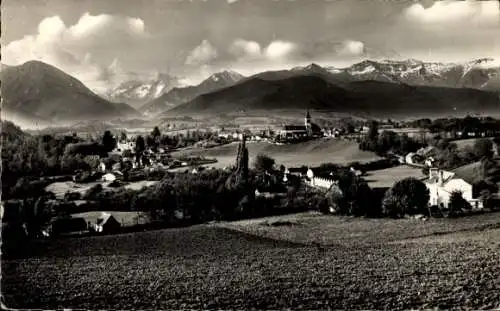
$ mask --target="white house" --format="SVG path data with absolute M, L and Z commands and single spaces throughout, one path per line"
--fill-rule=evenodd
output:
M 405 163 L 410 164 L 414 164 L 415 162 L 416 153 L 408 153 L 405 158 Z
M 425 161 L 425 166 L 430 167 L 434 167 L 435 159 L 432 157 L 428 157 Z
M 99 165 L 99 171 L 101 172 L 105 172 L 106 170 L 106 166 L 104 162 L 100 162 Z
M 442 206 L 440 207 L 448 208 L 451 194 L 456 191 L 461 191 L 463 198 L 471 204 L 473 208 L 482 208 L 482 201 L 474 197 L 473 186 L 472 184 L 454 173 L 455 172 L 446 171 L 434 168 L 431 168 L 429 172 L 429 178 L 425 180 L 425 184 L 429 191 L 430 196 L 429 205 Z
M 111 182 L 116 180 L 117 179 L 116 175 L 111 173 L 108 173 L 102 176 L 102 178 L 103 181 Z

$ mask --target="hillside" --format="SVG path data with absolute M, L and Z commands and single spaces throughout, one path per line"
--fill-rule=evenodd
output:
M 365 113 L 377 115 L 392 114 L 406 115 L 410 113 L 435 113 L 480 112 L 485 113 L 492 110 L 498 111 L 500 103 L 498 94 L 471 89 L 446 88 L 422 86 L 412 86 L 405 84 L 376 81 L 359 81 L 347 82 L 340 85 L 332 83 L 317 75 L 301 75 L 278 80 L 265 80 L 261 78 L 253 78 L 224 89 L 201 95 L 189 102 L 178 106 L 168 111 L 164 115 L 170 115 L 194 113 L 204 114 L 262 110 L 293 109 L 303 110 L 307 108 L 326 111 L 357 113 Z
M 32 119 L 37 119 L 55 122 L 60 121 L 71 121 L 89 119 L 104 119 L 137 116 L 139 112 L 125 104 L 117 104 L 107 101 L 93 93 L 77 79 L 50 65 L 37 61 L 30 61 L 19 66 L 15 66 L 3 69 L 0 75 L 2 86 L 3 108 L 8 116 L 18 117 L 22 119 L 27 116 Z
M 149 115 L 155 115 L 180 104 L 185 103 L 195 98 L 200 95 L 221 89 L 235 84 L 244 78 L 241 74 L 233 71 L 224 71 L 214 74 L 209 77 L 196 86 L 178 87 L 174 88 L 168 92 L 149 102 L 140 108 L 140 111 Z

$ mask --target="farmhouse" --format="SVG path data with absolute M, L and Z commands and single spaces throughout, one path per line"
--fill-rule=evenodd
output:
M 119 222 L 117 221 L 115 217 L 108 213 L 102 213 L 102 215 L 98 218 L 94 227 L 94 230 L 99 233 L 114 233 L 118 232 L 121 226 Z
M 473 181 L 469 178 L 461 174 L 457 174 L 457 171 L 454 172 L 450 171 L 446 171 L 434 168 L 429 169 L 429 177 L 424 182 L 429 191 L 430 197 L 429 205 L 440 206 L 448 209 L 451 194 L 456 191 L 460 191 L 464 199 L 470 203 L 475 208 L 482 208 L 482 204 L 481 200 L 477 198 L 477 194 L 474 190 Z

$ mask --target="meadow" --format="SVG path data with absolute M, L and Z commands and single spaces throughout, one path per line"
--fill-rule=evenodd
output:
M 200 225 L 188 228 L 162 230 L 119 235 L 65 239 L 42 243 L 31 247 L 31 255 L 26 258 L 2 260 L 2 289 L 6 306 L 20 308 L 159 309 L 281 309 L 405 309 L 428 308 L 455 309 L 492 309 L 500 307 L 497 294 L 500 288 L 500 213 L 471 216 L 463 219 L 435 219 L 427 221 L 416 220 L 365 219 L 320 215 L 313 212 L 254 220 Z
M 404 165 L 394 167 L 385 169 L 370 171 L 364 177 L 370 187 L 375 188 L 388 188 L 393 186 L 395 182 L 403 179 L 408 177 L 412 177 L 420 179 L 426 177 L 423 173 L 421 168 Z
M 79 193 L 83 195 L 91 188 L 96 185 L 101 184 L 104 189 L 111 190 L 116 189 L 108 186 L 111 182 L 100 181 L 85 183 L 76 183 L 72 181 L 67 181 L 65 182 L 56 182 L 49 185 L 45 188 L 46 191 L 51 192 L 59 199 L 63 199 L 65 194 L 69 192 L 75 192 Z M 156 184 L 159 181 L 139 181 L 135 182 L 129 182 L 123 186 L 127 189 L 134 190 L 139 190 L 145 187 L 148 187 Z
M 345 164 L 356 161 L 361 162 L 367 162 L 379 159 L 381 158 L 371 152 L 359 150 L 357 143 L 350 141 L 344 140 L 323 138 L 295 144 L 289 144 L 279 145 L 266 142 L 248 142 L 247 144 L 251 165 L 256 156 L 261 153 L 269 156 L 275 159 L 278 165 L 282 164 L 288 167 L 298 167 L 303 165 L 316 166 L 325 163 L 332 163 Z M 207 149 L 199 148 L 194 148 L 172 153 L 172 156 L 204 156 L 208 158 L 216 158 L 218 162 L 209 166 L 221 168 L 233 165 L 236 158 L 238 143 L 233 143 L 225 145 L 219 146 Z

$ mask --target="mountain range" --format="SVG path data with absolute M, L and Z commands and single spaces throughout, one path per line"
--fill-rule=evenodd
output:
M 129 102 L 126 98 L 154 98 L 139 108 L 140 112 L 123 103 L 114 103 L 95 94 L 77 79 L 50 65 L 37 61 L 31 61 L 19 66 L 2 66 L 0 74 L 3 101 L 2 114 L 5 119 L 17 119 L 49 125 L 60 121 L 105 120 L 120 118 L 139 118 L 142 114 L 150 116 L 166 116 L 191 113 L 210 113 L 278 109 L 314 109 L 344 112 L 381 113 L 394 112 L 406 114 L 414 112 L 477 112 L 500 111 L 499 95 L 500 89 L 500 69 L 491 59 L 481 59 L 465 63 L 447 64 L 423 62 L 415 60 L 399 61 L 365 61 L 346 68 L 338 68 L 313 64 L 288 70 L 268 71 L 246 77 L 236 72 L 227 70 L 214 74 L 196 86 L 174 87 L 181 80 L 168 75 L 158 75 L 148 82 L 132 81 L 123 84 L 120 92 L 115 90 L 113 98 Z
M 460 112 L 464 113 L 498 111 L 500 107 L 499 93 L 466 88 L 455 88 L 420 86 L 398 83 L 369 80 L 336 83 L 320 74 L 299 74 L 283 78 L 280 71 L 277 78 L 270 73 L 264 74 L 264 78 L 258 75 L 229 87 L 213 92 L 200 95 L 191 101 L 173 108 L 163 113 L 162 116 L 203 113 L 203 114 L 278 110 L 311 109 L 332 112 L 345 112 L 378 115 L 390 114 L 395 115 L 407 115 L 413 113 L 451 113 Z
M 411 59 L 404 61 L 375 61 L 367 60 L 345 68 L 339 68 L 328 66 L 323 67 L 314 63 L 307 66 L 293 68 L 289 70 L 268 71 L 259 73 L 249 77 L 245 77 L 233 72 L 230 76 L 227 71 L 212 76 L 197 86 L 181 87 L 175 88 L 159 97 L 144 105 L 140 110 L 150 115 L 154 115 L 171 108 L 190 101 L 201 95 L 215 91 L 256 78 L 268 81 L 273 81 L 302 76 L 318 76 L 330 83 L 341 87 L 357 81 L 374 81 L 421 86 L 456 88 L 469 88 L 490 91 L 500 91 L 500 66 L 495 65 L 492 59 L 480 59 L 464 63 L 448 63 L 426 62 Z M 224 83 L 212 83 L 218 76 L 222 77 L 218 80 Z
M 143 80 L 139 79 L 129 80 L 121 83 L 117 86 L 104 93 L 104 97 L 114 102 L 125 102 L 135 108 L 138 108 L 150 101 L 154 100 L 175 87 L 184 86 L 180 78 L 169 74 L 159 73 L 153 78 Z
M 2 68 L 0 75 L 2 94 L 2 111 L 3 117 L 21 123 L 51 124 L 55 122 L 75 121 L 80 120 L 136 117 L 140 115 L 138 111 L 123 103 L 112 103 L 98 96 L 77 79 L 54 67 L 39 61 L 29 61 L 21 65 Z
M 235 84 L 244 79 L 244 76 L 234 71 L 228 70 L 216 73 L 204 80 L 200 84 L 193 86 L 181 87 L 177 87 L 151 101 L 140 108 L 140 111 L 147 115 L 155 115 L 183 103 L 190 101 L 200 95 L 218 90 Z

